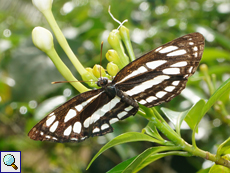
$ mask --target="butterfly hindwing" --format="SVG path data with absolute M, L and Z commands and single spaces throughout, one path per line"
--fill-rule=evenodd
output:
M 172 41 L 153 50 L 137 59 L 129 64 L 119 72 L 113 81 L 117 88 L 121 90 L 136 100 L 141 104 L 145 106 L 150 107 L 158 105 L 164 102 L 169 101 L 176 96 L 185 88 L 188 77 L 192 75 L 195 72 L 203 53 L 204 45 L 204 38 L 201 34 L 197 33 L 192 33 L 179 38 Z

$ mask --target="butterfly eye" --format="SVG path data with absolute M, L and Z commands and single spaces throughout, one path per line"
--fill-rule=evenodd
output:
M 108 82 L 108 78 L 104 77 L 103 80 L 103 85 L 106 85 Z
M 99 78 L 99 80 L 97 81 L 97 85 L 100 87 L 105 86 L 108 82 L 108 78 L 104 77 L 103 77 Z

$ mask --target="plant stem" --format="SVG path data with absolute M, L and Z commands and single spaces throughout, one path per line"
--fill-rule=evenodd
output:
M 183 139 L 176 133 L 160 115 L 160 114 L 157 113 L 158 114 L 156 117 L 156 113 L 157 111 L 154 109 L 147 108 L 143 106 L 139 106 L 146 112 L 145 118 L 146 118 L 154 124 L 163 134 L 175 144 L 182 147 L 183 143 Z
M 81 64 L 74 54 L 69 46 L 69 45 L 60 29 L 51 11 L 49 10 L 43 13 L 47 20 L 59 43 L 71 61 L 77 70 L 80 74 L 85 71 L 86 71 L 84 67 Z
M 226 167 L 230 168 L 230 161 L 226 160 L 221 157 L 218 159 L 217 160 L 217 156 L 208 152 L 202 150 L 196 147 L 195 148 L 191 145 L 184 141 L 184 143 L 182 147 L 184 151 L 186 151 L 192 154 L 192 155 L 200 157 L 205 159 L 208 160 L 212 161 L 219 165 L 222 165 Z
M 87 88 L 76 79 L 68 68 L 63 62 L 58 55 L 54 48 L 52 49 L 51 50 L 46 52 L 46 53 L 50 58 L 51 59 L 58 70 L 66 80 L 71 81 L 77 81 L 75 82 L 70 82 L 70 84 L 80 92 L 85 92 L 89 90 L 88 88 Z
M 214 91 L 214 86 L 208 73 L 208 66 L 206 64 L 202 64 L 200 68 L 204 75 L 204 79 L 206 82 L 208 86 L 210 94 L 211 96 L 213 94 L 215 90 Z
M 89 73 L 80 62 L 71 49 L 68 43 L 60 29 L 55 19 L 51 10 L 45 10 L 47 11 L 43 11 L 43 15 L 44 15 L 53 31 L 55 36 L 58 41 L 58 42 L 76 69 L 81 76 L 83 80 L 89 80 L 84 76 L 90 76 L 90 78 L 96 81 L 97 81 L 97 78 Z
M 135 56 L 132 46 L 130 39 L 129 31 L 126 27 L 122 26 L 121 27 L 119 30 L 119 32 L 121 36 L 123 43 L 124 43 L 129 55 L 131 61 L 134 61 L 135 60 Z
M 215 162 L 217 164 L 222 165 L 226 167 L 230 168 L 230 161 L 224 159 L 220 157 L 221 158 L 217 158 L 216 155 L 210 153 L 202 150 L 189 144 L 180 137 L 168 124 L 163 122 L 163 123 L 157 118 L 156 117 L 154 112 L 150 109 L 143 106 L 141 107 L 146 113 L 145 118 L 146 118 L 154 124 L 165 136 L 177 146 L 181 147 L 182 150 L 186 151 L 195 156 L 201 157 L 208 160 Z M 162 118 L 161 116 L 160 120 Z

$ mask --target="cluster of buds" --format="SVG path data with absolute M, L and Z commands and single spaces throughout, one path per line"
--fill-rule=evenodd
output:
M 53 32 L 59 43 L 81 76 L 84 81 L 91 87 L 98 87 L 96 83 L 100 77 L 107 77 L 110 81 L 117 73 L 117 72 L 129 63 L 129 57 L 125 54 L 124 49 L 122 42 L 123 42 L 127 49 L 131 60 L 135 59 L 129 36 L 129 30 L 119 22 L 120 24 L 119 29 L 115 29 L 110 32 L 108 39 L 109 43 L 113 49 L 107 51 L 106 57 L 109 62 L 107 65 L 106 70 L 101 66 L 96 64 L 93 68 L 84 68 L 83 66 L 77 58 L 73 53 L 68 44 L 64 36 L 58 26 L 54 18 L 51 10 L 52 6 L 52 0 L 32 0 L 34 5 L 45 17 L 50 25 Z M 44 28 L 40 27 L 35 27 L 32 33 L 32 39 L 35 46 L 47 54 L 51 59 L 59 71 L 67 81 L 77 81 L 68 68 L 63 62 L 60 58 L 55 50 L 53 42 L 53 37 L 50 31 Z M 79 82 L 69 82 L 80 92 L 84 92 L 88 90 L 86 87 Z

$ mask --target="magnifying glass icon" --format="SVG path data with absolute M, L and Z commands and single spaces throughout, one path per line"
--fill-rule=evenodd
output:
M 15 159 L 13 155 L 9 154 L 8 154 L 4 156 L 3 160 L 4 164 L 8 166 L 12 166 L 16 171 L 18 168 L 14 163 L 15 163 Z

